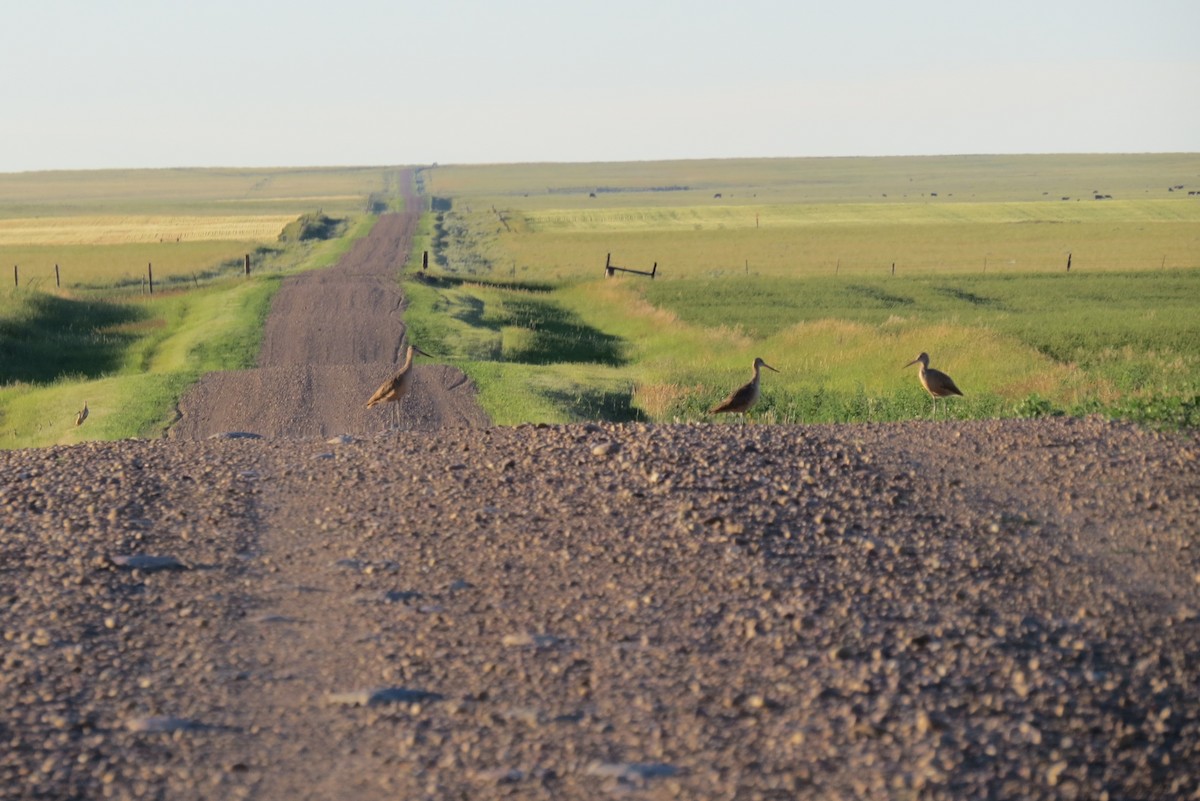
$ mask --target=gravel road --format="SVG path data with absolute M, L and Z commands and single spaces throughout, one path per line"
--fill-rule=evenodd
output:
M 0 788 L 8 798 L 545 798 L 1190 798 L 1200 792 L 1200 620 L 1198 443 L 1095 419 L 828 427 L 590 425 L 414 431 L 331 444 L 318 440 L 131 441 L 0 453 L 3 654 Z M 181 567 L 118 565 L 127 556 L 173 557 Z
M 359 309 L 384 310 L 381 342 L 352 327 L 344 337 L 272 317 L 258 370 L 207 378 L 185 402 L 172 438 L 0 452 L 0 797 L 58 799 L 731 799 L 1200 798 L 1200 445 L 1194 435 L 1163 435 L 1096 418 L 842 426 L 612 425 L 489 427 L 460 372 L 424 363 L 398 431 L 357 409 L 395 363 L 403 326 L 380 261 L 401 262 L 392 220 L 380 223 L 358 268 L 290 282 L 275 312 L 337 326 Z M 209 435 L 250 430 L 262 438 Z
M 167 434 L 173 439 L 195 440 L 230 431 L 248 432 L 268 437 L 327 438 L 337 434 L 364 436 L 386 429 L 390 408 L 365 409 L 365 403 L 376 388 L 402 365 L 406 331 L 403 319 L 404 297 L 395 275 L 408 259 L 421 208 L 410 176 L 402 176 L 401 185 L 407 188 L 404 212 L 382 215 L 368 236 L 356 242 L 348 253 L 332 268 L 287 277 L 272 302 L 256 369 L 208 373 L 180 402 L 180 418 Z M 476 403 L 473 385 L 459 369 L 422 360 L 414 367 L 413 392 L 401 403 L 403 428 L 478 427 L 489 424 L 488 417 Z

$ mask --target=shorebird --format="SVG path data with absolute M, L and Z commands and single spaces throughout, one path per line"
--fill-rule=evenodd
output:
M 82 409 L 77 412 L 75 423 L 76 427 L 80 426 L 87 419 L 89 412 L 86 400 L 82 408 Z
M 366 408 L 371 408 L 377 404 L 389 402 L 396 404 L 389 412 L 396 417 L 396 421 L 398 425 L 398 402 L 409 390 L 412 380 L 411 367 L 415 353 L 425 356 L 431 356 L 411 343 L 407 349 L 405 361 L 399 371 L 380 386 L 366 403 Z
M 923 351 L 917 358 L 905 365 L 905 367 L 920 363 L 919 379 L 922 385 L 929 394 L 933 400 L 933 414 L 936 415 L 936 400 L 940 397 L 947 397 L 953 395 L 964 396 L 949 375 L 938 370 L 929 368 L 929 355 Z
M 776 372 L 780 372 L 769 365 L 761 358 L 756 357 L 753 364 L 753 377 L 751 381 L 737 389 L 724 400 L 710 409 L 710 413 L 744 413 L 750 410 L 758 400 L 760 395 L 760 368 L 764 367 Z

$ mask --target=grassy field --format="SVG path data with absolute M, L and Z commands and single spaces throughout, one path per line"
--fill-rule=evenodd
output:
M 362 167 L 354 168 L 250 169 L 185 169 L 79 171 L 0 173 L 0 219 L 58 216 L 147 214 L 154 215 L 294 215 L 318 209 L 330 214 L 348 214 L 364 212 L 371 195 L 394 195 L 400 171 L 393 167 Z
M 355 239 L 368 233 L 375 218 L 364 211 L 394 204 L 397 170 L 374 168 L 368 170 L 192 171 L 124 171 L 0 175 L 0 259 L 19 265 L 19 284 L 0 293 L 0 447 L 13 448 L 161 433 L 172 419 L 177 399 L 204 371 L 248 367 L 255 359 L 270 299 L 284 274 L 333 264 Z M 343 225 L 323 226 L 325 238 L 299 239 L 296 219 L 313 219 L 320 212 L 345 214 Z M 141 293 L 147 264 L 154 264 L 155 295 Z M 73 416 L 85 400 L 91 411 L 86 425 L 75 429 Z M 252 277 L 243 276 L 242 258 L 252 254 Z M 61 288 L 55 284 L 54 264 L 60 265 Z
M 1174 186 L 1200 183 L 1200 156 L 1150 157 L 966 157 L 959 159 L 843 159 L 607 165 L 546 165 L 440 168 L 425 172 L 426 188 L 440 199 L 425 242 L 448 281 L 416 286 L 409 320 L 487 386 L 483 399 L 498 422 L 575 419 L 596 409 L 613 419 L 702 419 L 708 406 L 746 378 L 757 354 L 784 372 L 767 374 L 756 419 L 795 422 L 901 419 L 930 413 L 914 369 L 899 369 L 923 349 L 967 391 L 948 411 L 963 418 L 1105 411 L 1174 424 L 1200 424 L 1200 201 Z M 660 278 L 601 278 L 608 253 L 615 264 L 647 270 L 657 261 Z
M 610 163 L 441 166 L 421 172 L 425 191 L 432 196 L 449 198 L 462 210 L 512 209 L 531 210 L 637 206 L 700 207 L 718 203 L 725 205 L 882 202 L 897 204 L 924 200 L 940 202 L 1027 201 L 1090 199 L 1100 193 L 1118 200 L 1175 198 L 1174 186 L 1195 190 L 1200 184 L 1197 154 L 1145 154 L 1141 155 L 1081 155 L 751 159 Z
M 159 435 L 173 419 L 175 405 L 182 393 L 206 371 L 246 368 L 255 361 L 270 300 L 283 277 L 295 271 L 332 265 L 356 239 L 368 233 L 374 218 L 364 216 L 340 239 L 289 245 L 274 256 L 283 267 L 275 271 L 216 279 L 195 289 L 177 289 L 146 296 L 115 292 L 78 295 L 31 290 L 9 291 L 0 296 L 0 448 L 35 447 L 86 440 Z M 85 400 L 89 403 L 90 417 L 83 428 L 73 427 L 74 414 Z
M 905 363 L 924 350 L 965 389 L 943 412 L 960 418 L 1101 412 L 1175 426 L 1200 426 L 1200 197 L 1200 155 L 755 160 L 559 165 L 496 165 L 424 168 L 417 179 L 431 200 L 408 272 L 412 277 L 424 249 L 434 256 L 433 278 L 406 281 L 413 340 L 460 365 L 474 378 L 494 422 L 709 419 L 706 409 L 747 377 L 755 355 L 782 370 L 763 376 L 764 396 L 751 419 L 763 422 L 895 420 L 930 414 L 930 401 Z M 282 274 L 332 263 L 373 221 L 362 212 L 396 207 L 398 168 L 283 170 L 180 170 L 0 175 L 0 264 L 18 264 L 21 282 L 0 295 L 0 448 L 161 432 L 180 393 L 203 371 L 243 366 L 255 354 L 267 303 Z M 352 220 L 347 234 L 333 241 L 278 241 L 280 222 L 321 211 Z M 658 279 L 601 277 L 608 253 L 616 264 L 644 270 L 658 263 Z M 143 297 L 139 282 L 151 262 L 160 292 Z M 84 429 L 73 428 L 74 413 L 85 399 L 93 413 Z M 256 272 L 249 281 L 239 274 L 242 255 L 251 252 Z M 64 287 L 54 287 L 53 264 L 59 264 Z
M 660 278 L 667 281 L 726 275 L 800 276 L 846 274 L 890 274 L 893 263 L 902 275 L 929 272 L 1016 273 L 1065 271 L 1069 257 L 1074 271 L 1200 267 L 1200 199 L 1069 203 L 825 204 L 731 207 L 653 207 L 508 213 L 502 223 L 490 212 L 442 214 L 446 242 L 442 262 L 448 269 L 530 280 L 578 280 L 600 276 L 609 253 L 614 264 L 647 270 L 657 263 Z

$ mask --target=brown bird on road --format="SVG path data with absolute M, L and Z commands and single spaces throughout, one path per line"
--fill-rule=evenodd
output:
M 412 380 L 411 367 L 415 353 L 425 356 L 431 356 L 411 343 L 407 349 L 405 361 L 399 371 L 380 386 L 366 403 L 366 408 L 371 408 L 377 404 L 389 402 L 395 404 L 389 411 L 390 415 L 394 415 L 398 424 L 398 402 L 409 390 Z
M 769 365 L 761 358 L 756 357 L 753 364 L 753 377 L 751 381 L 737 389 L 724 400 L 710 409 L 710 413 L 744 413 L 750 410 L 756 403 L 760 396 L 760 368 L 764 367 L 776 372 L 780 372 Z
M 933 400 L 933 415 L 936 416 L 936 402 L 938 398 L 948 397 L 952 395 L 964 396 L 948 374 L 929 367 L 929 355 L 923 351 L 917 358 L 905 365 L 905 367 L 920 363 L 919 379 L 922 385 L 929 394 Z

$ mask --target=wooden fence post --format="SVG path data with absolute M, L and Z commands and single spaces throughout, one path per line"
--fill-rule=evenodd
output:
M 428 250 L 424 250 L 422 260 L 422 271 L 426 271 L 428 267 L 428 259 L 429 255 Z
M 14 273 L 14 286 L 19 286 L 18 269 L 18 265 L 14 264 L 13 275 Z
M 152 263 L 148 263 L 148 278 L 149 294 L 153 295 L 153 284 Z
M 250 254 L 246 253 L 244 261 L 244 275 L 249 276 L 251 272 L 250 259 Z
M 61 288 L 59 265 L 55 263 L 56 287 L 57 288 Z
M 894 278 L 895 272 L 895 262 L 893 262 L 891 266 L 891 274 Z
M 1069 252 L 1068 256 L 1066 268 L 1066 272 L 1069 272 L 1071 267 L 1072 258 L 1072 254 L 1070 253 Z

